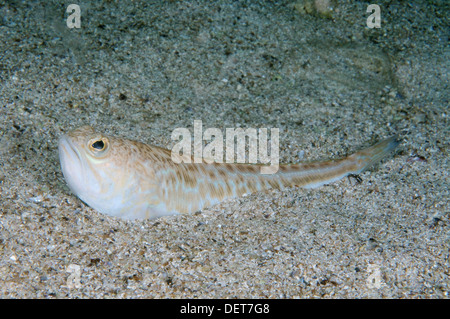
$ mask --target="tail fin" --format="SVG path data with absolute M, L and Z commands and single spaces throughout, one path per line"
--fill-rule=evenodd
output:
M 397 136 L 393 136 L 378 143 L 370 147 L 363 150 L 357 152 L 348 157 L 356 162 L 358 169 L 354 174 L 358 174 L 364 171 L 379 161 L 390 153 L 398 146 L 400 142 Z
M 279 170 L 276 174 L 270 175 L 261 175 L 270 182 L 269 183 L 272 188 L 281 188 L 295 185 L 300 187 L 309 188 L 314 188 L 322 185 L 331 183 L 351 174 L 359 174 L 380 160 L 394 150 L 399 143 L 396 137 L 391 137 L 363 150 L 357 152 L 347 157 L 340 159 L 309 163 L 302 163 L 290 165 L 280 165 Z

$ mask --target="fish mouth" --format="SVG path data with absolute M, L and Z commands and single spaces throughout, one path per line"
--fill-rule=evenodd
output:
M 81 164 L 81 157 L 78 151 L 69 138 L 65 135 L 64 135 L 60 138 L 59 145 L 59 149 L 60 161 L 62 162 L 65 160 L 71 159 L 73 162 L 75 157 L 79 163 Z
M 77 191 L 83 183 L 84 177 L 84 162 L 82 157 L 78 149 L 73 143 L 68 136 L 64 135 L 60 138 L 58 147 L 59 151 L 59 156 L 61 168 L 66 181 L 71 189 L 77 194 Z

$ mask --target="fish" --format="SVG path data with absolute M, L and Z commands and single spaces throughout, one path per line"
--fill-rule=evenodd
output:
M 390 154 L 400 143 L 396 135 L 342 158 L 322 161 L 290 164 L 280 164 L 275 174 L 261 174 L 261 164 L 235 163 L 194 163 L 196 161 L 176 163 L 172 160 L 171 151 L 167 149 L 124 138 L 111 136 L 98 132 L 92 126 L 83 126 L 61 136 L 58 145 L 60 164 L 63 175 L 71 191 L 89 206 L 101 213 L 125 219 L 152 219 L 169 215 L 194 213 L 228 199 L 270 189 L 282 190 L 288 187 L 312 188 L 337 181 L 346 176 L 358 175 Z

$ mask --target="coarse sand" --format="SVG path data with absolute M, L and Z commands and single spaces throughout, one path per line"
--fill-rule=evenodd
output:
M 449 298 L 450 209 L 449 204 L 449 92 L 448 1 L 380 1 L 381 28 L 367 28 L 367 1 L 292 0 L 288 1 L 94 1 L 81 5 L 81 27 L 71 29 L 66 26 L 68 1 L 9 1 L 0 3 L 0 298 Z M 191 215 L 169 216 L 154 220 L 128 221 L 102 215 L 81 202 L 67 187 L 59 167 L 58 136 L 76 127 L 88 124 L 108 133 L 168 148 L 174 145 L 170 134 L 177 127 L 193 128 L 193 120 L 202 120 L 203 128 L 280 128 L 280 162 L 338 158 L 395 133 L 402 139 L 397 152 L 361 176 L 361 184 L 350 178 L 315 189 L 290 188 L 284 191 L 265 191 L 221 203 Z

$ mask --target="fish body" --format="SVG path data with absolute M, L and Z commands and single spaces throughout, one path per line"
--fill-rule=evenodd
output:
M 166 215 L 192 213 L 217 203 L 226 199 L 268 189 L 282 189 L 286 187 L 297 186 L 307 188 L 316 187 L 336 181 L 351 174 L 359 174 L 394 150 L 399 143 L 394 136 L 344 158 L 319 162 L 279 165 L 278 170 L 275 174 L 260 174 L 261 164 L 197 163 L 173 163 L 170 150 L 127 139 L 109 136 L 95 131 L 92 127 L 84 126 L 62 136 L 59 142 L 59 153 L 62 172 L 71 190 L 84 202 L 101 213 L 128 219 L 155 218 Z

